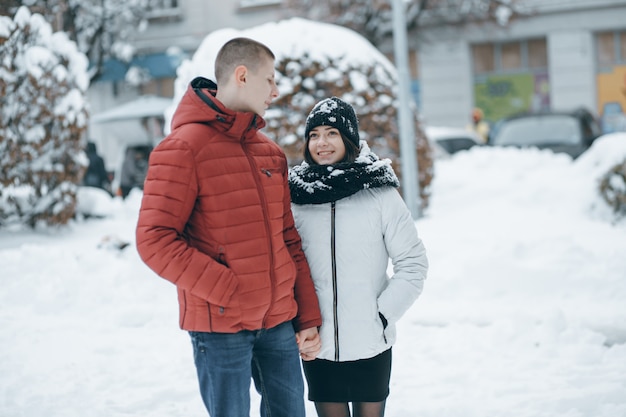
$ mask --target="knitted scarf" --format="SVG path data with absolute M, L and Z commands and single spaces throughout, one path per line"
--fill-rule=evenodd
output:
M 292 202 L 296 204 L 321 204 L 336 201 L 352 195 L 361 190 L 386 186 L 399 187 L 399 181 L 393 170 L 389 159 L 381 159 L 372 152 L 365 141 L 361 141 L 361 150 L 355 161 L 339 163 L 332 165 L 310 165 L 305 161 L 289 170 L 289 183 Z

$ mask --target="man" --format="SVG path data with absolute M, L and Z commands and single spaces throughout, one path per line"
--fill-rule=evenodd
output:
M 137 228 L 137 248 L 144 262 L 158 274 L 177 285 L 180 308 L 180 327 L 190 332 L 202 398 L 211 417 L 249 417 L 251 376 L 261 397 L 261 416 L 304 417 L 304 388 L 299 359 L 313 359 L 321 349 L 317 327 L 322 324 L 317 298 L 291 212 L 286 158 L 280 147 L 258 131 L 265 125 L 262 115 L 278 93 L 274 77 L 274 55 L 266 46 L 248 38 L 235 38 L 220 49 L 215 62 L 216 84 L 202 77 L 193 80 L 173 116 L 172 133 L 159 144 L 151 154 Z

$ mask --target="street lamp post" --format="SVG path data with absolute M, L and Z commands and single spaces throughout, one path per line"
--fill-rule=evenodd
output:
M 407 38 L 406 29 L 405 0 L 392 0 L 393 12 L 393 32 L 395 61 L 398 72 L 399 83 L 398 87 L 399 99 L 398 113 L 399 117 L 400 147 L 401 156 L 403 197 L 414 219 L 420 218 L 420 204 L 418 174 L 418 165 L 416 154 L 414 122 L 411 110 L 409 93 L 410 89 L 408 65 Z

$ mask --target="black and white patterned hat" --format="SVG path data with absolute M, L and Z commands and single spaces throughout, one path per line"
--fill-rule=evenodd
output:
M 333 97 L 325 99 L 317 103 L 311 111 L 306 119 L 305 132 L 305 140 L 307 140 L 311 130 L 319 126 L 329 126 L 338 129 L 343 136 L 359 147 L 359 142 L 358 119 L 352 106 L 339 98 Z

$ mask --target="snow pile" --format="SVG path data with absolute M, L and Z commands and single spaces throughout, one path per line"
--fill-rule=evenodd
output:
M 399 322 L 386 417 L 459 417 L 609 417 L 626 416 L 626 256 L 626 222 L 612 222 L 611 214 L 596 190 L 600 168 L 618 156 L 625 157 L 626 134 L 604 136 L 579 161 L 540 150 L 478 147 L 437 162 L 431 208 L 415 225 L 426 246 L 431 266 L 422 296 Z M 70 227 L 47 234 L 27 232 L 0 234 L 0 269 L 2 273 L 0 321 L 0 416 L 92 417 L 139 417 L 206 416 L 198 391 L 189 336 L 178 328 L 178 310 L 175 286 L 158 277 L 142 263 L 134 247 L 134 234 L 141 193 L 135 190 L 126 200 L 114 199 L 107 219 L 75 222 Z M 259 399 L 252 387 L 253 416 L 258 416 Z M 313 405 L 307 401 L 307 417 L 316 416 Z

